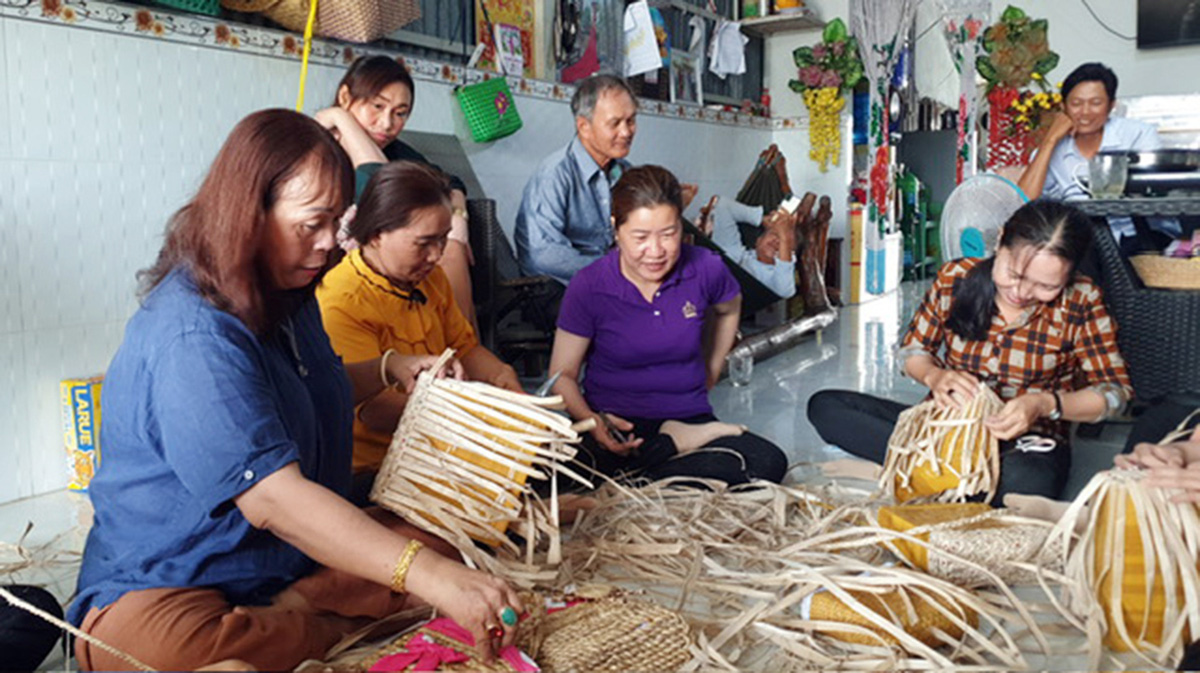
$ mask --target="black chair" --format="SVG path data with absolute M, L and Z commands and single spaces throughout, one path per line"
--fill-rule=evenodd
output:
M 1105 303 L 1118 325 L 1118 341 L 1121 352 L 1127 363 L 1136 396 L 1141 403 L 1152 403 L 1168 396 L 1200 396 L 1200 291 L 1159 289 L 1145 287 L 1121 252 L 1106 219 L 1094 218 L 1093 239 L 1099 270 L 1097 281 L 1105 292 Z
M 495 201 L 490 199 L 470 199 L 467 204 L 471 245 L 475 260 L 471 275 L 481 343 L 507 362 L 523 362 L 526 376 L 538 376 L 544 373 L 553 341 L 558 307 L 564 290 L 563 286 L 548 276 L 522 277 L 514 251 L 497 218 Z

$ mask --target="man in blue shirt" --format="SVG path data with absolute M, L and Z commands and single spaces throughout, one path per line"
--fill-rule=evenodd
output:
M 567 146 L 547 157 L 527 183 L 517 216 L 514 237 L 521 270 L 525 275 L 547 275 L 566 285 L 579 270 L 603 256 L 612 244 L 610 188 L 630 164 L 624 158 L 629 154 L 636 131 L 637 99 L 624 79 L 608 75 L 597 75 L 579 84 L 571 102 L 577 134 Z
M 1099 63 L 1084 63 L 1067 76 L 1061 87 L 1065 114 L 1058 114 L 1019 181 L 1019 186 L 1030 199 L 1045 197 L 1061 200 L 1075 200 L 1089 197 L 1081 183 L 1089 177 L 1088 161 L 1102 151 L 1132 150 L 1147 151 L 1161 149 L 1162 143 L 1155 128 L 1145 122 L 1110 116 L 1115 106 L 1118 81 L 1114 71 Z M 1131 252 L 1141 246 L 1134 241 L 1137 235 L 1132 218 L 1114 217 L 1108 220 L 1116 240 Z M 1163 218 L 1148 218 L 1149 227 L 1173 238 L 1182 234 L 1178 220 Z

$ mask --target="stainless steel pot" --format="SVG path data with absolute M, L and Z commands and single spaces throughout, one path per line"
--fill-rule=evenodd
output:
M 1150 151 L 1135 151 L 1123 152 L 1129 156 L 1129 172 L 1138 173 L 1192 172 L 1200 169 L 1200 150 L 1184 149 L 1162 149 Z

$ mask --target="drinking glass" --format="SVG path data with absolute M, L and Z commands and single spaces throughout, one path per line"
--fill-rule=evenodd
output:
M 754 360 L 752 355 L 748 350 L 735 349 L 728 354 L 727 361 L 728 375 L 733 386 L 740 387 L 748 385 L 752 379 Z

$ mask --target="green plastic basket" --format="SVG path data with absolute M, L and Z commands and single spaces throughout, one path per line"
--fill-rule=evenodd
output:
M 212 16 L 216 16 L 220 14 L 220 5 L 219 0 L 153 0 L 153 4 L 192 13 Z
M 504 77 L 496 77 L 475 84 L 458 87 L 457 98 L 465 116 L 474 142 L 488 142 L 511 135 L 522 127 L 522 121 L 517 110 L 515 100 Z

